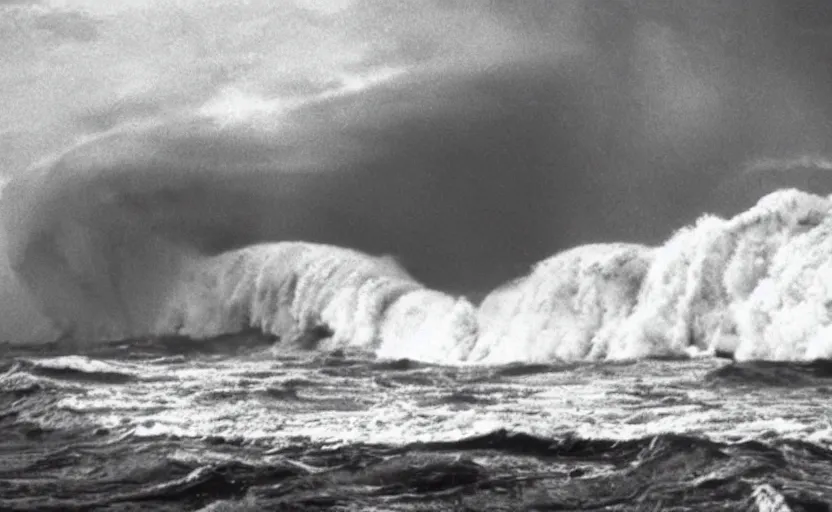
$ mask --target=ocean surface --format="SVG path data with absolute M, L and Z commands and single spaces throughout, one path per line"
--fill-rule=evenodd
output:
M 406 359 L 381 360 L 370 354 L 339 350 L 327 352 L 293 351 L 274 356 L 268 339 L 252 333 L 199 342 L 170 338 L 106 344 L 82 353 L 13 347 L 4 353 L 1 378 L 0 509 L 12 511 L 83 510 L 382 510 L 718 510 L 805 511 L 828 510 L 832 499 L 832 429 L 827 402 L 832 394 L 832 363 L 737 363 L 721 359 L 647 360 L 616 363 L 522 364 L 459 367 L 426 364 Z
M 832 425 L 828 407 L 832 385 L 832 37 L 832 3 L 815 0 L 579 1 L 175 0 L 0 0 L 0 438 L 0 511 L 271 510 L 677 510 L 828 511 L 832 502 Z

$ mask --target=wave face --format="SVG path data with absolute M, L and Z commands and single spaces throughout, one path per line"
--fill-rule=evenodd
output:
M 382 356 L 409 357 L 431 362 L 459 362 L 466 358 L 477 335 L 476 310 L 467 300 L 426 289 L 416 281 L 390 256 L 374 257 L 352 250 L 326 245 L 296 242 L 257 245 L 207 258 L 189 268 L 164 308 L 164 315 L 155 330 L 157 334 L 177 334 L 195 338 L 209 338 L 254 328 L 275 336 L 280 342 L 325 349 L 352 347 L 375 350 Z
M 708 215 L 673 235 L 666 243 L 654 249 L 621 244 L 591 245 L 569 250 L 539 264 L 527 276 L 498 289 L 486 298 L 480 309 L 482 335 L 472 355 L 480 360 L 493 362 L 562 360 L 633 359 L 648 357 L 679 357 L 695 354 L 729 353 L 738 359 L 801 360 L 832 356 L 829 325 L 827 281 L 832 251 L 830 199 L 787 188 L 765 196 L 752 208 L 728 220 Z
M 472 356 L 476 359 L 498 362 L 515 360 L 548 361 L 553 359 L 576 360 L 604 357 L 615 339 L 618 327 L 630 314 L 645 274 L 650 266 L 652 251 L 646 247 L 624 244 L 597 244 L 571 249 L 536 265 L 530 275 L 495 291 L 484 299 L 480 309 L 480 316 L 484 331 Z

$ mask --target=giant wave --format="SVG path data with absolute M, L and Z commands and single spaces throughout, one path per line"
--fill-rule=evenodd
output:
M 21 342 L 60 340 L 71 343 L 177 334 L 195 338 L 208 338 L 254 328 L 276 337 L 276 349 L 289 344 L 321 348 L 360 347 L 384 357 L 402 357 L 441 363 L 502 363 L 515 361 L 612 360 L 729 352 L 739 359 L 811 359 L 831 356 L 832 295 L 825 283 L 832 280 L 832 204 L 828 198 L 790 189 L 770 193 L 747 211 L 727 220 L 707 214 L 656 248 L 624 243 L 594 244 L 569 249 L 535 265 L 531 272 L 491 292 L 477 309 L 467 299 L 428 288 L 412 277 L 395 259 L 321 243 L 292 241 L 292 228 L 283 240 L 214 252 L 203 239 L 211 231 L 235 232 L 235 208 L 245 209 L 253 189 L 237 189 L 229 177 L 229 166 L 255 177 L 269 157 L 258 150 L 256 162 L 243 151 L 224 152 L 211 146 L 229 135 L 226 128 L 205 119 L 122 128 L 86 141 L 12 179 L 3 187 L 2 215 L 6 264 L 3 270 L 3 336 Z M 296 198 L 298 189 L 317 190 L 321 177 L 307 171 L 329 156 L 325 150 L 315 156 L 291 154 L 292 138 L 275 150 L 290 153 L 282 187 L 269 190 L 271 201 L 289 204 L 284 212 L 304 211 Z M 165 154 L 165 140 L 188 137 L 192 150 L 185 154 Z M 233 127 L 238 146 L 257 145 L 259 139 Z M 198 204 L 190 199 L 205 194 Z
M 681 229 L 660 247 L 652 248 L 618 244 L 591 245 L 569 250 L 537 265 L 529 275 L 511 284 L 512 294 L 499 289 L 485 299 L 482 312 L 492 315 L 474 353 L 486 361 L 546 360 L 554 356 L 566 359 L 621 359 L 698 354 L 730 353 L 737 359 L 803 360 L 830 356 L 832 339 L 824 335 L 830 320 L 827 309 L 830 298 L 825 282 L 830 263 L 830 199 L 788 188 L 767 195 L 747 211 L 727 220 L 706 214 L 692 226 Z
M 260 243 L 215 253 L 210 245 L 247 228 L 237 222 L 257 220 L 257 212 L 246 211 L 270 181 L 262 178 L 263 148 L 271 148 L 241 126 L 228 127 L 206 118 L 129 126 L 90 139 L 16 176 L 3 188 L 2 218 L 5 229 L 5 303 L 15 306 L 19 325 L 4 324 L 4 337 L 23 342 L 59 340 L 74 344 L 150 336 L 181 335 L 201 339 L 257 328 L 285 345 L 325 348 L 360 347 L 390 357 L 407 357 L 440 362 L 466 359 L 477 333 L 475 307 L 466 300 L 426 288 L 409 275 L 391 256 L 370 256 L 359 251 L 311 242 Z M 291 213 L 303 210 L 296 196 L 310 196 L 331 177 L 307 173 L 293 164 L 319 167 L 323 152 L 317 152 L 312 164 L 282 154 L 283 171 L 275 174 L 280 184 L 267 199 L 280 205 L 270 212 L 285 215 L 277 221 L 287 235 L 293 232 Z M 259 149 L 247 153 L 214 147 L 231 137 L 237 146 Z M 197 146 L 184 155 L 166 154 L 166 142 L 180 151 L 183 144 Z M 239 172 L 230 180 L 235 164 Z

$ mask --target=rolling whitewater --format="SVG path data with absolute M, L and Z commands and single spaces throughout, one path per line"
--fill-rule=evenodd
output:
M 609 1 L 383 2 L 368 0 L 134 1 L 36 0 L 0 2 L 0 469 L 0 510 L 7 511 L 342 511 L 691 510 L 822 511 L 832 504 L 832 174 L 832 93 L 828 69 L 832 10 L 816 0 L 732 2 Z

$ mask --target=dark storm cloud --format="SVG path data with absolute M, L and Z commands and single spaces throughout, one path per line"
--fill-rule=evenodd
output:
M 461 288 L 492 285 L 545 256 L 580 243 L 615 240 L 657 243 L 707 210 L 733 214 L 757 200 L 737 193 L 736 182 L 746 162 L 762 155 L 827 152 L 830 138 L 829 80 L 823 80 L 828 50 L 796 35 L 792 21 L 779 15 L 778 4 L 757 1 L 755 8 L 722 3 L 586 2 L 578 15 L 582 29 L 568 38 L 553 28 L 551 19 L 513 4 L 495 4 L 496 19 L 515 39 L 511 50 L 486 67 L 460 65 L 412 83 L 398 82 L 346 100 L 345 112 L 333 118 L 344 136 L 360 141 L 366 147 L 360 172 L 327 197 L 332 231 L 317 236 L 371 249 L 397 252 L 422 277 L 435 285 Z M 591 50 L 564 55 L 554 51 L 566 41 Z M 790 182 L 787 177 L 756 189 L 762 194 Z M 378 202 L 361 201 L 362 194 Z
M 620 240 L 656 243 L 706 210 L 738 211 L 756 200 L 740 193 L 753 178 L 740 172 L 749 160 L 828 151 L 832 122 L 828 41 L 818 41 L 816 29 L 809 35 L 772 0 L 745 2 L 586 1 L 578 2 L 386 2 L 375 0 L 345 4 L 333 14 L 304 6 L 280 11 L 268 3 L 209 5 L 174 15 L 166 11 L 125 18 L 93 42 L 95 70 L 66 82 L 91 81 L 66 98 L 80 130 L 99 131 L 142 119 L 180 119 L 125 142 L 109 141 L 96 148 L 97 162 L 82 161 L 79 166 L 120 169 L 108 186 L 117 192 L 117 207 L 141 216 L 156 230 L 212 252 L 263 240 L 296 238 L 395 254 L 420 278 L 436 287 L 477 292 L 526 272 L 528 265 L 560 250 L 585 242 Z M 386 67 L 398 72 L 374 85 L 338 91 Z M 217 114 L 216 125 L 185 122 L 206 109 Z

